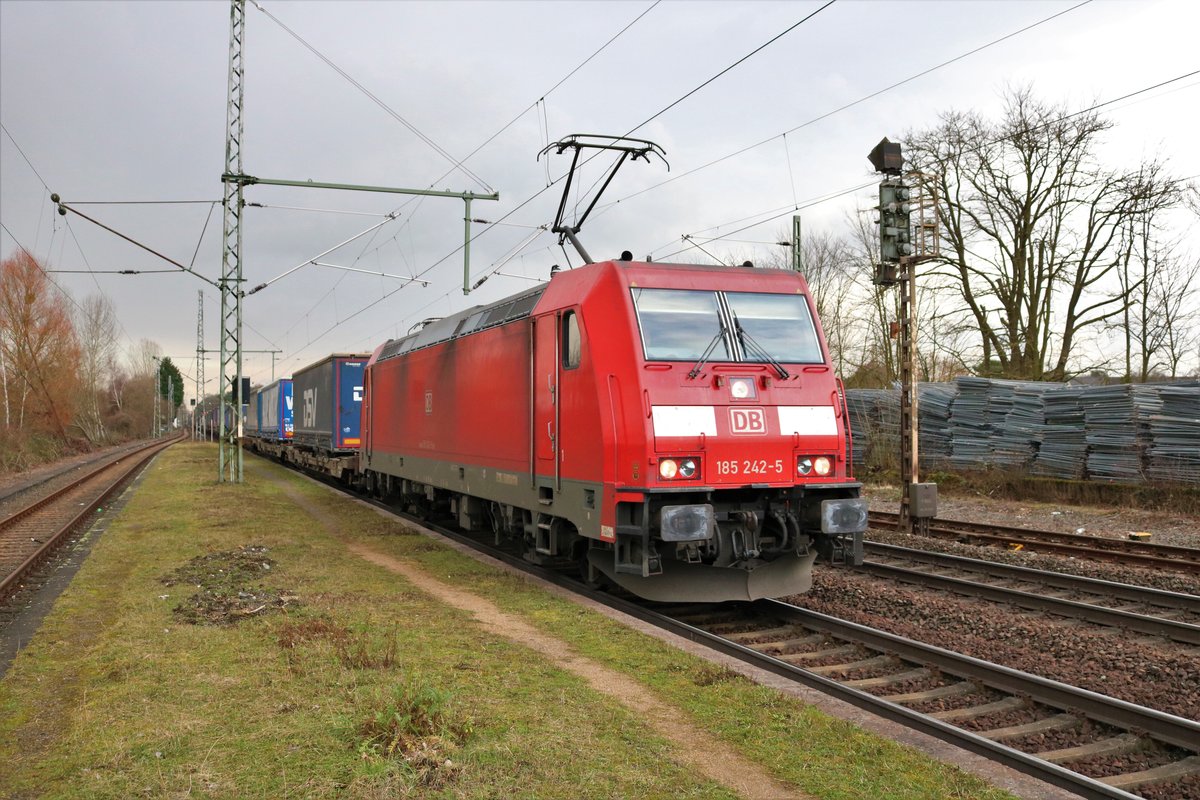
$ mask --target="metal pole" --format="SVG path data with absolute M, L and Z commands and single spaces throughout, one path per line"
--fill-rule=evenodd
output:
M 204 374 L 204 360 L 203 355 L 204 345 L 203 334 L 204 298 L 203 291 L 198 291 L 198 300 L 197 334 L 195 380 L 195 405 L 193 411 L 193 439 L 201 438 L 203 400 L 203 393 L 205 385 Z
M 465 296 L 470 293 L 470 250 L 471 228 L 471 196 L 464 196 L 465 209 L 464 214 L 464 265 L 463 292 Z
M 158 357 L 152 357 L 156 362 L 153 397 L 152 412 L 153 419 L 151 429 L 151 436 L 157 438 L 159 434 L 159 416 L 161 377 L 161 359 Z
M 905 257 L 900 260 L 900 339 L 901 399 L 900 405 L 901 439 L 901 469 L 902 497 L 900 509 L 899 529 L 912 534 L 914 526 L 914 517 L 912 513 L 912 486 L 919 481 L 918 410 L 918 383 L 916 377 L 916 287 L 915 273 L 918 257 Z
M 800 215 L 794 215 L 792 219 L 793 223 L 792 246 L 793 244 L 793 270 L 798 273 L 803 273 L 803 261 L 801 245 L 801 219 Z

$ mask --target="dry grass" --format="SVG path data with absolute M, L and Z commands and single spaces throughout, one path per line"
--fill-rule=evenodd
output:
M 482 596 L 566 641 L 580 654 L 627 673 L 736 751 L 804 790 L 826 798 L 1003 798 L 1007 795 L 891 742 L 883 741 L 538 589 L 520 578 L 487 567 L 264 462 L 248 460 L 246 486 L 212 484 L 213 446 L 185 445 L 166 452 L 61 599 L 39 635 L 0 683 L 0 793 L 16 798 L 245 797 L 376 798 L 625 797 L 730 798 L 728 788 L 696 776 L 673 758 L 674 748 L 626 710 L 531 652 L 435 601 L 395 575 L 366 564 L 289 503 L 264 475 L 277 475 L 335 514 L 346 538 L 359 539 Z M 250 583 L 300 598 L 271 616 L 251 615 L 235 625 L 181 625 L 171 610 L 195 585 L 164 586 L 160 579 L 198 558 L 237 551 L 252 543 L 269 551 L 269 577 L 251 574 Z

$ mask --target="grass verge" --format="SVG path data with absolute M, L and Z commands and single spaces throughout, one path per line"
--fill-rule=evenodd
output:
M 673 747 L 619 705 L 538 656 L 425 595 L 397 576 L 358 559 L 265 477 L 268 470 L 337 516 L 343 536 L 420 565 L 438 579 L 468 589 L 571 644 L 580 654 L 626 673 L 739 753 L 804 791 L 825 798 L 1002 798 L 1010 796 L 912 750 L 878 738 L 541 590 L 516 576 L 494 570 L 266 462 L 248 459 L 246 485 L 212 483 L 213 447 L 192 444 L 173 447 L 156 461 L 140 490 L 102 539 L 31 645 L 19 657 L 0 686 L 0 792 L 9 797 L 164 797 L 727 798 L 731 790 L 698 777 L 671 758 Z

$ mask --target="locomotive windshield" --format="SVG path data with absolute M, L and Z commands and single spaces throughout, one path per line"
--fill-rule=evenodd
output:
M 808 304 L 803 295 L 738 292 L 632 288 L 632 294 L 641 330 L 646 361 L 696 360 L 704 358 L 706 350 L 717 341 L 707 360 L 753 362 L 822 363 L 823 358 Z
M 641 328 L 646 360 L 695 360 L 701 358 L 714 339 L 721 336 L 723 327 L 716 293 L 708 291 L 633 288 L 633 297 Z M 732 361 L 727 343 L 722 336 L 710 356 L 711 360 Z

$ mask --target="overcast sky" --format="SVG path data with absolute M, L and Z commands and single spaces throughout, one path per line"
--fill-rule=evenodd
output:
M 865 155 L 879 139 L 929 127 L 949 108 L 997 115 L 1004 87 L 1032 84 L 1040 97 L 1077 111 L 1196 71 L 1200 5 L 1192 0 L 1059 2 L 806 2 L 289 2 L 265 0 L 246 11 L 243 170 L 255 177 L 501 194 L 499 202 L 475 200 L 471 216 L 507 224 L 490 228 L 471 244 L 471 282 L 499 270 L 470 296 L 462 296 L 463 201 L 299 188 L 249 186 L 243 223 L 246 284 L 251 288 L 310 260 L 427 280 L 429 286 L 309 264 L 244 300 L 246 349 L 280 349 L 275 374 L 282 377 L 330 352 L 368 351 L 419 322 L 528 288 L 554 264 L 579 264 L 536 226 L 551 224 L 559 199 L 566 156 L 535 157 L 547 143 L 573 133 L 630 134 L 662 145 L 669 163 L 627 164 L 579 235 L 597 260 L 631 250 L 637 258 L 710 261 L 681 238 L 729 235 L 706 250 L 763 260 L 799 206 L 806 231 L 841 228 L 849 211 L 872 203 L 873 187 L 809 205 L 875 179 Z M 0 2 L 0 255 L 26 247 L 54 269 L 94 271 L 53 275 L 77 300 L 101 290 L 114 300 L 127 344 L 151 338 L 190 376 L 194 368 L 198 292 L 204 291 L 206 348 L 219 347 L 219 298 L 213 287 L 188 274 L 111 275 L 106 270 L 172 268 L 80 217 L 53 214 L 50 191 L 69 202 L 160 201 L 152 205 L 79 205 L 79 210 L 213 279 L 219 278 L 225 150 L 230 13 L 226 2 Z M 1117 167 L 1160 156 L 1177 177 L 1200 176 L 1198 75 L 1104 108 L 1113 123 L 1103 154 Z M 246 354 L 246 372 L 259 382 L 271 379 L 270 356 Z M 1007 36 L 1001 41 L 867 100 L 871 94 Z M 669 109 L 684 96 L 810 15 L 806 21 Z M 387 224 L 320 258 L 321 253 L 381 222 Z M 445 156 L 460 160 L 490 140 L 459 170 Z M 777 220 L 730 235 L 747 224 L 774 216 Z M 216 356 L 205 370 L 215 392 Z M 592 186 L 597 160 L 580 185 Z

